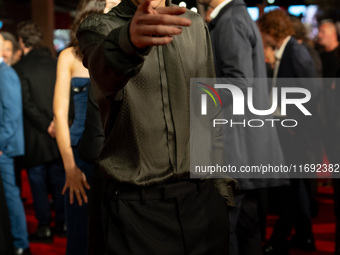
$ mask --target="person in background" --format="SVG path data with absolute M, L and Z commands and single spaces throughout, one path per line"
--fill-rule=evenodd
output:
M 5 41 L 4 42 L 3 56 L 5 63 L 6 63 L 10 66 L 11 66 L 17 63 L 20 59 L 22 55 L 22 51 L 18 42 L 15 37 L 15 36 L 8 32 L 0 32 L 0 33 L 3 37 Z
M 25 147 L 25 153 L 23 165 L 26 167 L 30 186 L 32 193 L 35 215 L 38 221 L 38 226 L 36 232 L 30 235 L 30 242 L 53 242 L 53 235 L 51 227 L 51 215 L 50 204 L 48 196 L 47 179 L 48 177 L 52 186 L 55 215 L 55 222 L 54 233 L 61 235 L 65 235 L 65 228 L 64 199 L 61 193 L 63 188 L 65 174 L 58 148 L 55 138 L 50 136 L 49 131 L 52 127 L 53 113 L 52 105 L 56 75 L 56 59 L 51 56 L 50 51 L 42 47 L 42 34 L 39 26 L 30 21 L 26 21 L 19 24 L 17 31 L 20 45 L 24 54 L 20 61 L 13 67 L 17 72 L 21 80 L 23 101 L 24 117 Z
M 104 193 L 101 177 L 98 167 L 98 162 L 100 153 L 104 144 L 104 133 L 97 103 L 95 99 L 91 83 L 88 83 L 88 96 L 86 117 L 84 131 L 78 145 L 79 155 L 81 159 L 95 165 L 92 177 L 92 181 L 89 198 L 89 229 L 91 230 L 89 233 L 89 253 L 91 254 L 96 247 L 105 247 L 105 240 L 101 230 L 102 218 L 100 211 L 101 199 Z M 104 12 L 105 13 L 109 12 L 114 6 L 112 5 L 118 5 L 119 1 L 107 0 Z M 102 253 L 106 253 L 103 249 Z
M 15 184 L 14 161 L 13 157 L 23 155 L 24 149 L 23 113 L 21 95 L 21 87 L 19 78 L 14 70 L 5 63 L 2 55 L 4 44 L 4 40 L 1 34 L 0 36 L 0 173 L 4 190 L 7 206 L 9 213 L 11 232 L 13 238 L 14 252 L 15 255 L 29 255 L 30 253 L 28 235 L 24 208 L 21 199 L 19 189 Z M 6 205 L 1 204 L 1 208 Z
M 275 50 L 275 64 L 273 76 L 273 82 L 270 86 L 279 88 L 289 86 L 278 78 L 297 78 L 293 80 L 301 83 L 297 84 L 293 82 L 289 83 L 290 86 L 294 86 L 299 85 L 309 90 L 311 94 L 311 99 L 306 106 L 312 113 L 313 118 L 309 118 L 302 116 L 298 109 L 294 108 L 288 110 L 286 117 L 298 119 L 299 125 L 293 128 L 287 128 L 277 125 L 277 128 L 286 164 L 311 164 L 320 157 L 311 145 L 319 136 L 318 130 L 314 128 L 317 114 L 317 109 L 321 91 L 321 85 L 318 83 L 316 71 L 312 58 L 305 47 L 298 43 L 296 39 L 291 36 L 294 34 L 294 27 L 288 15 L 283 10 L 275 10 L 261 16 L 257 23 L 259 27 L 266 45 L 271 45 Z M 283 254 L 289 254 L 289 248 L 311 251 L 315 251 L 315 247 L 311 222 L 311 214 L 308 190 L 308 182 L 304 179 L 292 179 L 289 186 L 280 188 L 278 195 L 278 199 L 280 199 L 280 218 L 276 223 L 272 234 L 269 240 L 264 247 L 264 254 L 272 255 Z M 283 119 L 279 106 L 274 113 L 274 118 Z M 295 227 L 295 233 L 288 244 L 293 227 Z M 308 80 L 308 84 L 301 82 L 302 79 L 313 78 Z
M 320 55 L 323 67 L 323 88 L 324 114 L 324 128 L 323 132 L 324 136 L 324 143 L 328 160 L 332 163 L 338 163 L 338 156 L 340 152 L 340 146 L 336 139 L 337 135 L 340 131 L 340 108 L 338 96 L 340 92 L 340 85 L 335 83 L 335 77 L 340 66 L 338 57 L 339 45 L 338 36 L 336 26 L 331 20 L 323 20 L 319 27 L 318 42 L 321 47 Z
M 337 29 L 333 21 L 329 20 L 324 20 L 320 22 L 318 37 L 318 42 L 321 47 L 320 54 L 323 66 L 323 85 L 324 115 L 324 142 L 328 159 L 331 164 L 340 164 L 340 117 L 340 85 L 338 81 L 340 76 L 340 50 Z M 334 195 L 334 208 L 336 219 L 335 252 L 336 255 L 340 255 L 340 179 L 333 179 Z
M 3 54 L 4 62 L 8 64 L 7 65 L 11 66 L 18 62 L 20 59 L 22 55 L 22 51 L 18 42 L 15 37 L 15 36 L 8 32 L 0 32 L 4 39 L 4 45 Z M 18 187 L 22 190 L 21 179 L 22 166 L 21 166 L 20 162 L 22 162 L 22 157 L 23 156 L 14 158 L 15 170 L 16 183 Z
M 247 96 L 247 89 L 252 88 L 254 92 L 254 104 L 261 109 L 268 109 L 270 103 L 267 82 L 267 77 L 261 35 L 256 25 L 249 15 L 243 0 L 200 0 L 200 3 L 210 6 L 213 10 L 210 15 L 211 19 L 209 26 L 215 62 L 216 77 L 227 83 L 236 84 Z M 271 186 L 287 185 L 286 181 L 282 182 L 278 179 L 263 178 L 259 180 L 241 177 L 237 179 L 241 191 L 235 196 L 236 206 L 229 214 L 230 228 L 230 255 L 262 255 L 262 246 L 260 222 L 258 211 L 259 207 L 259 196 L 262 189 Z M 225 151 L 224 158 L 226 163 L 238 167 L 246 165 L 250 166 L 264 164 L 279 165 L 284 163 L 283 156 L 276 129 L 266 125 L 260 128 L 245 127 L 241 125 L 230 128 L 225 124 L 224 131 L 224 143 Z M 236 117 L 228 115 L 232 108 L 232 100 L 229 96 L 229 101 L 223 103 L 222 114 L 224 119 L 234 118 Z M 247 109 L 244 118 L 250 119 L 255 118 L 270 118 L 270 116 L 256 116 Z
M 307 36 L 307 31 L 305 26 L 300 19 L 294 16 L 295 17 L 290 17 L 295 31 L 294 38 L 301 44 L 306 47 L 313 61 L 318 77 L 322 77 L 323 74 L 322 69 L 322 62 L 319 54 L 315 48 L 314 44 Z M 318 212 L 318 204 L 316 200 L 317 186 L 317 177 L 312 179 L 308 179 L 307 183 L 310 196 L 310 204 L 312 215 L 312 217 L 316 217 Z M 322 136 L 320 135 L 313 141 L 314 153 L 313 157 L 315 161 L 314 163 L 321 163 L 322 161 L 323 145 Z M 318 115 L 319 120 L 317 120 L 313 126 L 318 130 L 317 133 L 321 134 L 323 126 L 322 127 L 322 122 L 321 118 L 319 118 L 322 114 L 323 108 L 324 103 L 322 99 L 318 108 Z
M 306 48 L 310 54 L 314 63 L 315 67 L 318 77 L 322 77 L 323 75 L 322 61 L 321 60 L 320 55 L 315 48 L 314 42 L 310 40 L 307 36 L 307 30 L 305 26 L 301 21 L 300 19 L 294 16 L 290 17 L 293 25 L 294 26 L 294 30 L 295 32 L 293 36 L 295 37 L 298 42 L 299 43 L 306 47 Z
M 105 1 L 93 1 L 84 0 L 79 3 L 74 22 L 71 29 L 71 42 L 70 47 L 61 52 L 58 59 L 57 74 L 53 104 L 55 132 L 58 145 L 63 161 L 66 174 L 66 181 L 63 190 L 65 197 L 66 205 L 67 241 L 66 254 L 73 255 L 80 255 L 87 254 L 88 232 L 88 189 L 90 189 L 91 178 L 94 165 L 83 160 L 79 157 L 78 145 L 84 131 L 88 97 L 88 92 L 90 85 L 90 80 L 88 71 L 82 64 L 82 57 L 75 34 L 80 23 L 89 15 L 103 13 L 105 6 Z M 69 128 L 69 118 L 70 90 L 73 98 L 74 108 L 74 119 L 72 124 Z M 86 149 L 92 150 L 91 147 Z
M 336 77 L 336 73 L 339 65 L 338 60 L 338 50 L 339 44 L 337 30 L 336 25 L 330 20 L 322 20 L 319 27 L 318 39 L 317 43 L 321 46 L 320 55 L 323 66 L 323 77 L 325 78 L 329 77 L 333 78 Z

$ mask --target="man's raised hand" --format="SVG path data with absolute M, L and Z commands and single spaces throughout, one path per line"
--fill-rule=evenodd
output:
M 172 36 L 177 35 L 182 33 L 182 26 L 190 26 L 191 20 L 182 17 L 178 17 L 178 15 L 184 14 L 186 10 L 185 8 L 177 7 L 173 6 L 169 7 L 159 7 L 154 9 L 151 4 L 152 0 L 141 0 L 136 12 L 131 22 L 129 31 L 130 35 L 130 40 L 134 46 L 141 49 L 149 46 L 164 45 L 169 43 L 173 40 Z

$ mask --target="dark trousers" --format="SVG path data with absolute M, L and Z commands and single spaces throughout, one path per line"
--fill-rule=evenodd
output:
M 271 237 L 269 242 L 278 247 L 287 245 L 287 240 L 291 233 L 294 226 L 295 228 L 295 234 L 297 239 L 304 240 L 313 236 L 312 230 L 310 210 L 309 203 L 305 203 L 300 201 L 309 201 L 309 199 L 305 183 L 307 180 L 297 179 L 291 179 L 291 184 L 286 187 L 280 187 L 280 194 L 278 198 L 281 202 L 282 201 L 280 209 L 280 217 L 276 223 Z
M 229 217 L 230 223 L 230 255 L 245 255 L 249 254 L 254 255 L 261 255 L 262 252 L 261 230 L 260 226 L 258 210 L 258 196 L 257 198 L 258 190 L 251 190 L 249 191 L 244 191 L 240 194 L 235 197 L 236 207 L 230 211 Z
M 287 248 L 287 241 L 294 227 L 295 229 L 295 238 L 302 240 L 305 240 L 313 237 L 312 228 L 310 203 L 309 182 L 305 179 L 290 179 L 290 186 L 278 188 L 279 192 L 277 199 L 280 201 L 280 218 L 276 223 L 271 237 L 270 238 L 269 243 L 283 249 Z M 296 129 L 292 129 L 291 132 L 286 128 L 277 125 L 278 134 L 285 159 L 287 165 L 292 164 L 298 165 L 301 164 L 311 163 L 309 154 L 312 150 L 308 139 L 305 135 L 307 130 L 302 131 Z
M 8 209 L 6 205 L 7 201 L 6 200 L 5 193 L 1 176 L 1 169 L 0 172 L 0 205 L 1 203 L 0 212 L 0 254 L 14 255 L 14 248 L 11 233 L 11 226 L 9 214 Z
M 90 226 L 90 254 L 110 254 L 128 255 L 132 254 L 163 255 L 180 255 L 184 254 L 197 255 L 207 254 L 222 255 L 228 254 L 229 232 L 228 207 L 225 199 L 219 195 L 212 182 L 208 181 L 200 183 L 191 180 L 145 189 L 131 190 L 109 184 L 105 193 L 106 198 L 102 201 L 100 217 L 102 217 L 102 234 L 92 230 L 94 224 Z M 97 236 L 105 237 L 104 250 L 100 242 L 91 247 Z
M 62 191 L 65 180 L 65 173 L 61 159 L 58 159 L 44 164 L 28 168 L 27 170 L 29 182 L 32 194 L 35 213 L 35 215 L 38 221 L 39 225 L 47 225 L 50 223 L 51 219 L 50 205 L 48 197 L 48 193 L 47 178 L 49 178 L 51 183 L 53 187 L 53 197 L 55 205 L 55 215 L 56 223 L 64 224 L 65 218 L 64 203 L 64 199 L 61 193 Z

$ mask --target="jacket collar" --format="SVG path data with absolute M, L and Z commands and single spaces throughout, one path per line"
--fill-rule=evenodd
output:
M 7 65 L 3 60 L 0 64 L 0 69 L 1 69 L 7 66 Z
M 281 67 L 281 64 L 285 62 L 287 59 L 288 58 L 290 57 L 293 44 L 298 42 L 296 40 L 294 37 L 291 37 L 288 41 L 284 49 L 282 56 L 281 55 L 280 65 Z
M 225 13 L 232 7 L 235 6 L 240 6 L 245 5 L 244 1 L 242 0 L 232 0 L 232 1 L 222 8 L 216 17 L 213 19 L 211 21 L 208 25 L 210 31 L 213 30 L 218 23 L 218 22 L 224 14 Z

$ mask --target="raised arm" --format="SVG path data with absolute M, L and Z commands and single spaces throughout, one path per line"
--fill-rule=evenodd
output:
M 88 68 L 91 76 L 99 88 L 106 96 L 114 94 L 126 85 L 130 78 L 136 75 L 142 67 L 145 58 L 149 52 L 151 46 L 158 45 L 163 45 L 169 43 L 173 40 L 172 36 L 182 33 L 181 26 L 189 26 L 192 22 L 188 19 L 176 16 L 185 13 L 185 8 L 173 7 L 161 7 L 154 10 L 150 5 L 150 0 L 141 2 L 131 20 L 127 22 L 115 16 L 111 17 L 98 15 L 89 17 L 81 25 L 77 33 L 80 47 L 84 56 L 83 60 L 84 66 Z

